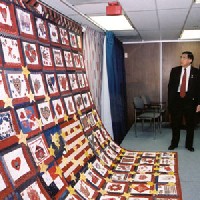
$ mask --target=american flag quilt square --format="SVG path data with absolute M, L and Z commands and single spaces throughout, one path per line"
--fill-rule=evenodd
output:
M 49 42 L 49 38 L 47 24 L 45 20 L 38 17 L 35 17 L 35 21 L 36 25 L 37 34 L 39 41 L 48 43 Z
M 57 75 L 59 89 L 61 94 L 66 94 L 70 92 L 70 89 L 68 79 L 66 74 L 65 72 L 63 73 L 56 73 Z
M 77 77 L 80 89 L 84 89 L 86 87 L 84 78 L 83 74 L 79 73 L 77 73 Z
M 34 72 L 32 72 L 29 77 L 29 83 L 30 83 L 33 90 L 34 95 L 35 99 L 35 100 L 44 99 L 46 94 L 47 94 L 47 93 L 44 83 L 44 78 L 42 73 L 38 72 L 32 73 Z
M 81 94 L 78 94 L 74 95 L 74 100 L 76 107 L 78 111 L 82 111 L 84 109 L 84 105 L 82 99 Z
M 7 176 L 5 171 L 3 167 L 3 164 L 1 162 L 0 160 L 0 195 L 3 200 L 8 194 L 12 193 L 13 190 L 10 182 L 8 177 Z
M 52 162 L 53 158 L 50 154 L 48 149 L 48 145 L 45 138 L 43 134 L 38 135 L 28 140 L 27 145 L 31 153 L 35 163 L 38 166 L 42 164 L 43 163 L 48 164 L 51 160 Z
M 51 97 L 54 96 L 58 96 L 59 94 L 57 82 L 56 75 L 53 73 L 46 73 L 45 75 L 46 83 L 48 90 L 49 94 Z
M 173 184 L 175 185 L 170 184 L 172 185 L 168 184 L 159 184 L 155 187 L 157 187 L 158 195 L 159 196 L 166 196 L 166 194 L 169 199 L 170 195 L 172 199 L 176 197 L 178 197 L 179 192 L 178 191 L 177 185 Z
M 73 58 L 76 69 L 81 69 L 81 67 L 80 58 L 78 53 L 73 53 Z
M 126 188 L 126 184 L 122 183 L 112 182 L 108 182 L 106 185 L 104 190 L 110 193 L 120 193 L 120 194 L 124 193 L 124 192 Z
M 37 105 L 40 116 L 41 122 L 43 126 L 44 129 L 50 128 L 51 126 L 55 125 L 54 118 L 52 113 L 52 109 L 49 102 L 40 102 L 42 103 L 38 103 Z
M 21 197 L 23 200 L 30 199 L 37 199 L 46 200 L 50 200 L 52 199 L 42 185 L 39 179 L 37 179 L 37 180 L 31 183 L 30 183 L 23 188 L 24 189 L 19 190 L 19 193 Z
M 84 106 L 86 109 L 90 109 L 91 108 L 91 104 L 89 98 L 88 93 L 83 93 L 82 96 L 83 101 L 84 105 Z
M 76 113 L 76 110 L 73 98 L 72 96 L 69 96 L 64 98 L 64 102 L 66 107 L 67 113 L 70 117 L 71 116 Z
M 62 171 L 59 166 L 58 167 L 55 163 L 49 167 L 46 172 L 40 174 L 40 179 L 42 184 L 45 188 L 48 193 L 51 197 L 53 199 L 59 199 L 59 198 L 66 190 L 67 184 L 62 174 Z
M 77 41 L 76 34 L 70 31 L 69 32 L 70 44 L 73 49 L 77 49 L 78 47 Z
M 31 43 L 24 41 L 22 41 L 22 45 L 24 54 L 25 60 L 26 65 L 28 68 L 29 69 L 37 70 L 42 69 L 39 58 L 38 57 L 38 48 L 37 44 Z
M 14 8 L 13 4 L 12 4 L 5 2 L 1 2 L 0 5 L 0 32 L 4 32 L 6 33 L 13 34 L 17 35 L 18 33 L 18 29 L 16 24 L 16 20 L 14 12 Z
M 51 44 L 52 43 L 56 45 L 59 45 L 60 43 L 59 35 L 57 26 L 51 23 L 48 23 L 50 37 Z
M 16 108 L 16 112 L 18 120 L 20 127 L 20 128 L 24 134 L 28 134 L 29 138 L 30 137 L 34 135 L 39 133 L 40 131 L 40 126 L 38 120 L 38 115 L 37 111 L 36 106 L 35 104 L 31 104 L 28 106 L 24 106 L 23 104 L 23 107 Z
M 69 37 L 68 32 L 67 30 L 61 27 L 59 27 L 60 38 L 61 40 L 61 44 L 67 47 L 71 46 L 70 45 Z
M 30 97 L 30 85 L 29 87 L 28 81 L 25 75 L 20 72 L 14 71 L 4 71 L 5 74 L 6 72 L 7 84 L 9 87 L 10 95 L 13 99 L 13 104 L 20 104 L 25 102 L 29 102 L 30 100 L 29 95 Z
M 24 63 L 22 55 L 21 47 L 19 39 L 10 38 L 2 36 L 0 36 L 0 40 L 2 48 L 3 54 L 4 68 L 20 68 L 20 70 L 22 65 L 23 67 Z
M 56 70 L 63 70 L 65 66 L 64 65 L 63 59 L 62 50 L 57 48 L 52 48 L 53 56 L 54 58 L 54 62 Z
M 14 113 L 15 112 L 11 109 L 7 109 L 5 110 L 0 112 L 0 150 L 13 144 L 17 142 L 16 134 L 18 134 L 19 128 L 18 128 Z
M 97 193 L 98 194 L 94 188 L 85 182 L 81 180 L 79 180 L 74 187 L 77 192 L 85 199 L 91 199 L 97 197 Z
M 73 91 L 78 91 L 79 89 L 79 88 L 76 75 L 75 73 L 69 73 L 68 75 L 70 83 L 71 89 Z
M 55 114 L 55 117 L 58 123 L 60 123 L 64 121 L 65 111 L 63 104 L 63 103 L 60 98 L 58 99 L 54 99 L 50 102 L 52 102 L 52 106 Z
M 61 135 L 60 128 L 58 125 L 55 126 L 49 129 L 44 131 L 44 134 L 49 147 L 50 154 L 56 158 L 56 159 L 62 156 L 64 151 L 64 147 L 65 145 Z
M 31 12 L 30 14 L 27 10 L 23 10 L 22 8 L 18 7 L 16 7 L 16 15 L 18 23 L 19 31 L 21 36 L 22 35 L 24 37 L 32 39 L 36 39 L 36 33 L 35 29 L 33 16 Z
M 40 46 L 41 61 L 42 63 L 44 71 L 45 70 L 54 70 L 54 65 L 52 59 L 52 51 L 50 47 L 41 45 Z
M 68 70 L 75 70 L 74 63 L 73 64 L 73 59 L 71 51 L 68 51 L 64 50 L 64 58 L 67 71 Z
M 8 172 L 10 178 L 15 187 L 18 187 L 27 180 L 31 178 L 31 177 L 35 175 L 35 170 L 32 163 L 31 159 L 28 154 L 25 146 L 20 146 L 18 145 L 11 149 L 10 147 L 9 151 L 3 152 L 2 153 L 2 159 L 5 167 Z

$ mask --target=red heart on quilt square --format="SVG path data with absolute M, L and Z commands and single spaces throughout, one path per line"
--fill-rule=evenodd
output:
M 18 158 L 13 159 L 11 162 L 12 167 L 17 170 L 20 170 L 21 161 L 20 157 L 16 157 Z

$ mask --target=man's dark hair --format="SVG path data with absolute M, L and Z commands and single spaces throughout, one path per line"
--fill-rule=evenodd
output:
M 184 51 L 184 52 L 181 53 L 183 54 L 187 54 L 188 58 L 192 60 L 191 65 L 194 59 L 194 56 L 192 52 L 188 51 Z

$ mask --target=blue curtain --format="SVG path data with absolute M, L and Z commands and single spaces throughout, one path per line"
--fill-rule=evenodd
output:
M 107 66 L 108 80 L 108 84 L 110 96 L 111 114 L 112 118 L 112 122 L 114 138 L 115 142 L 119 144 L 121 143 L 125 136 L 127 131 L 127 113 L 126 92 L 126 81 L 125 77 L 124 56 L 124 51 L 122 43 L 119 41 L 111 31 L 107 31 L 109 32 L 106 32 L 106 58 Z

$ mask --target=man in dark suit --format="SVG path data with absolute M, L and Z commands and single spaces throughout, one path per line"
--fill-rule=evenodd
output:
M 185 147 L 190 151 L 194 151 L 193 143 L 195 123 L 195 113 L 200 111 L 200 77 L 199 70 L 191 65 L 194 59 L 192 52 L 186 51 L 181 54 L 180 61 L 181 66 L 179 66 L 172 68 L 168 85 L 168 108 L 171 115 L 172 135 L 171 145 L 169 146 L 168 150 L 173 150 L 178 147 L 178 145 L 180 138 L 180 131 L 182 123 L 183 115 L 185 118 L 186 132 L 186 136 Z

